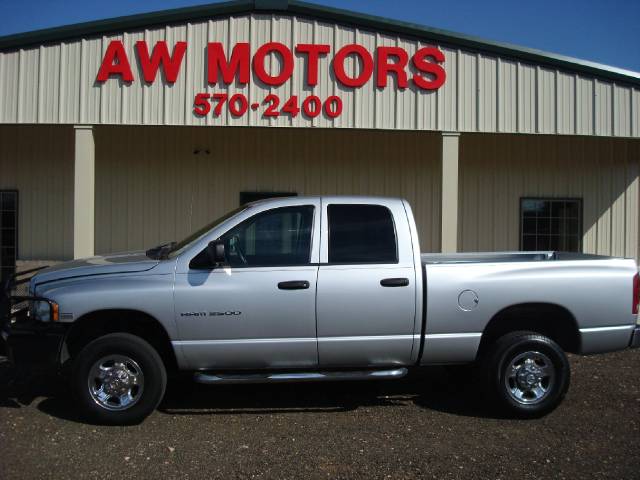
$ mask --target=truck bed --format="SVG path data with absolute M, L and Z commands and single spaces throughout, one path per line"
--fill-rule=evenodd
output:
M 613 258 L 613 257 L 599 255 L 569 252 L 543 251 L 529 251 L 525 252 L 513 251 L 505 252 L 471 252 L 448 254 L 429 253 L 421 255 L 422 264 L 444 264 L 467 263 L 490 263 L 523 262 L 559 261 L 582 260 L 605 260 Z

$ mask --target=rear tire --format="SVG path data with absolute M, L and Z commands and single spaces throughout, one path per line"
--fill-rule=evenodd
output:
M 126 425 L 139 423 L 157 408 L 165 393 L 167 378 L 166 369 L 156 350 L 146 341 L 136 336 L 125 333 L 115 333 L 100 337 L 86 345 L 74 361 L 71 378 L 73 390 L 85 415 L 92 421 L 103 424 Z
M 551 338 L 529 331 L 517 331 L 505 335 L 490 346 L 483 356 L 482 368 L 490 399 L 511 415 L 522 418 L 533 418 L 543 416 L 557 407 L 561 402 L 569 388 L 570 378 L 570 365 L 564 352 Z

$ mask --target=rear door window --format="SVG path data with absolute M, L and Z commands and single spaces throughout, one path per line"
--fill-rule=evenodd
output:
M 329 263 L 344 263 L 348 264 L 367 263 L 398 263 L 397 241 L 392 213 L 387 207 L 376 205 L 346 204 L 332 204 L 327 207 L 328 214 L 329 234 L 328 257 Z

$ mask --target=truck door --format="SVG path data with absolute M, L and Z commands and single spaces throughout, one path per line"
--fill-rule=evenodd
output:
M 312 200 L 302 205 L 284 206 L 259 212 L 233 227 L 220 237 L 225 246 L 228 265 L 205 270 L 190 267 L 176 274 L 175 301 L 176 319 L 181 339 L 177 342 L 191 367 L 195 369 L 317 367 L 317 351 L 315 309 L 319 234 L 314 240 L 314 221 L 319 222 L 319 200 Z
M 320 366 L 349 366 L 358 367 L 409 364 L 412 350 L 416 303 L 416 284 L 413 252 L 406 213 L 401 202 L 380 200 L 380 204 L 367 204 L 337 198 L 336 203 L 323 200 L 323 218 L 321 260 L 318 276 L 317 309 L 318 349 Z

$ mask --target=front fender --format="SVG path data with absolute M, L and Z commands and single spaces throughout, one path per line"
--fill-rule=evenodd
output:
M 36 287 L 37 294 L 52 300 L 58 303 L 60 323 L 71 323 L 93 312 L 105 310 L 134 310 L 142 312 L 158 320 L 172 339 L 177 338 L 177 329 L 175 321 L 173 299 L 173 291 L 174 277 L 173 272 L 153 274 L 127 274 L 96 276 L 62 280 Z

